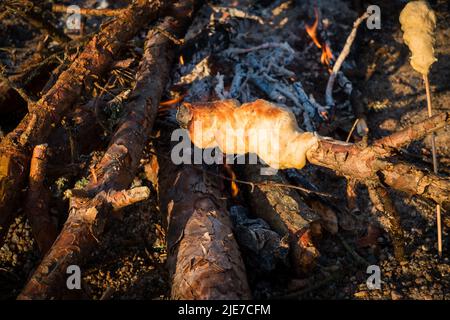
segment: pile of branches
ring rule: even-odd
[[[102,237],[105,227],[115,212],[150,197],[150,190],[146,187],[130,188],[157,118],[162,115],[160,103],[175,68],[174,84],[190,81],[190,87],[184,95],[186,101],[238,98],[243,102],[256,98],[248,93],[247,82],[252,83],[272,101],[283,105],[289,98],[295,107],[294,113],[303,117],[305,129],[314,130],[314,119],[320,121],[321,106],[305,93],[301,83],[276,82],[276,77],[293,75],[286,67],[294,58],[293,49],[287,44],[268,44],[257,49],[229,50],[222,54],[227,59],[239,59],[229,91],[225,90],[222,77],[207,74],[188,80],[185,76],[198,66],[205,57],[194,54],[189,65],[178,64],[173,69],[178,53],[192,51],[204,35],[193,22],[202,1],[157,1],[135,0],[129,7],[105,12],[85,12],[113,17],[85,42],[84,48],[64,70],[55,71],[54,79],[47,84],[38,100],[33,98],[18,84],[23,80],[2,76],[3,87],[18,93],[27,103],[28,111],[16,128],[3,137],[0,143],[0,245],[24,198],[23,208],[30,222],[42,259],[20,294],[19,299],[59,299],[69,295],[66,284],[67,268],[72,265],[82,266]],[[315,242],[322,229],[333,230],[333,223],[317,203],[327,198],[326,193],[288,184],[288,177],[282,172],[267,176],[260,176],[261,165],[245,165],[237,172],[239,180],[227,165],[213,166],[187,164],[175,165],[170,160],[169,135],[175,127],[170,114],[156,143],[154,173],[158,178],[160,208],[166,219],[168,262],[172,286],[171,298],[178,299],[248,299],[252,297],[241,252],[245,249],[263,260],[261,266],[271,271],[275,260],[288,260],[297,274],[304,274],[311,270],[319,254]],[[427,120],[368,144],[351,144],[323,137],[305,154],[309,163],[330,169],[350,179],[364,183],[368,188],[370,197],[381,214],[381,223],[392,238],[397,259],[404,259],[404,243],[399,216],[388,193],[388,188],[423,197],[447,207],[450,203],[449,195],[450,181],[413,165],[389,160],[400,148],[448,125],[450,114],[442,112]],[[68,216],[61,231],[49,217],[48,190],[44,182],[50,162],[67,161],[76,167],[75,143],[88,150],[98,137],[98,109],[115,103],[96,98],[80,107],[80,97],[92,93],[100,79],[104,78],[117,64],[116,58],[136,35],[150,26],[152,20],[134,79],[134,85],[117,97],[123,99],[123,112],[112,127],[110,139],[100,159],[90,170],[87,183],[66,193],[69,200]],[[249,202],[257,218],[252,220],[244,208],[227,204],[230,195],[223,183],[228,181],[250,185]],[[68,49],[73,45],[70,39],[53,26],[33,24]],[[39,21],[39,10],[10,7],[12,14],[32,15]],[[269,49],[282,62],[274,66],[269,59],[259,56],[258,50]],[[250,16],[228,9],[227,14],[253,20],[259,23],[262,18]],[[65,129],[68,118],[77,120],[75,132]],[[215,82],[214,94],[205,82],[205,78]],[[214,8],[215,12],[223,14],[223,8]],[[224,170],[232,174],[224,177]],[[181,116],[181,125],[187,125]]]

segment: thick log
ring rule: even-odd
[[[137,0],[114,21],[105,26],[92,39],[80,55],[67,70],[63,72],[50,90],[34,105],[15,130],[2,139],[0,146],[0,229],[0,245],[9,223],[13,217],[14,208],[27,175],[32,148],[36,145],[44,143],[53,127],[58,124],[61,118],[81,95],[83,88],[87,87],[108,69],[116,55],[126,42],[146,23],[157,15],[161,6],[161,1]]]
[[[238,176],[245,180],[255,183],[254,188],[247,193],[250,204],[254,215],[264,220],[282,237],[286,236],[289,240],[291,262],[296,273],[301,274],[307,272],[315,265],[315,261],[319,254],[317,249],[312,242],[312,238],[320,232],[320,227],[319,216],[310,208],[306,205],[300,196],[295,190],[281,187],[279,184],[288,184],[287,180],[280,171],[272,175],[261,175],[261,165],[246,165],[238,171]]]
[[[130,101],[125,107],[127,111],[119,125],[104,156],[96,167],[87,186],[82,190],[74,192],[70,200],[70,208],[69,217],[61,233],[21,294],[18,299],[38,299],[59,298],[63,296],[65,287],[63,283],[67,266],[74,264],[81,265],[96,243],[103,230],[104,226],[110,217],[108,213],[112,208],[110,192],[128,188],[133,179],[139,163],[140,158],[155,119],[160,99],[169,76],[169,72],[174,58],[174,43],[164,34],[169,33],[177,37],[182,37],[192,18],[193,12],[193,2],[183,2],[178,11],[177,20],[172,17],[166,17],[158,27],[149,31],[143,54],[136,77],[137,82],[131,94]],[[142,192],[126,196],[121,192],[122,207],[143,199]]]
[[[42,255],[44,255],[50,248],[57,236],[57,227],[55,221],[52,221],[49,213],[48,202],[50,199],[50,194],[48,188],[43,184],[46,176],[46,167],[48,158],[47,151],[48,147],[45,143],[44,145],[39,145],[34,148],[30,166],[30,173],[28,193],[25,203],[25,212],[29,220],[34,238]]]
[[[159,189],[165,191],[160,194],[161,209],[166,218],[167,230],[168,265],[172,283],[171,298],[176,299],[191,299],[200,300],[223,299],[250,299],[251,295],[247,280],[245,268],[239,249],[232,231],[232,227],[223,192],[223,187],[218,180],[202,172],[200,167],[195,168],[191,165],[176,166],[167,160],[159,162]]]

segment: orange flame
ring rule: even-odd
[[[315,16],[315,20],[312,26],[306,25],[305,27],[306,31],[313,41],[318,48],[321,48],[322,46],[318,40],[317,31],[319,20],[319,14],[317,8],[314,9]]]
[[[234,180],[236,179],[236,175],[230,165],[225,163],[224,166],[225,170],[232,180],[231,183],[231,193],[232,197],[236,197],[238,195],[239,191],[239,189],[235,181]]]
[[[167,111],[176,107],[179,102],[182,102],[186,94],[179,95],[181,96],[165,101],[161,102],[160,102],[158,111],[159,113]]]
[[[329,66],[334,58],[333,54],[330,47],[329,47],[327,43],[326,42],[322,48],[321,62],[326,65]]]
[[[315,18],[314,22],[311,26],[306,24],[305,28],[308,35],[310,36],[314,43],[318,48],[322,49],[321,59],[321,63],[325,65],[330,66],[331,63],[334,58],[330,46],[325,42],[321,43],[319,39],[318,33],[317,33],[319,21],[319,13],[317,8],[314,8]]]

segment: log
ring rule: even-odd
[[[60,75],[57,81],[53,86],[37,103],[33,105],[30,111],[15,129],[0,141],[0,246],[10,222],[14,215],[14,208],[27,175],[32,148],[36,145],[45,143],[53,127],[58,124],[61,118],[72,106],[81,95],[83,88],[86,88],[109,68],[118,52],[135,33],[146,23],[156,17],[161,7],[161,1],[137,0],[115,20],[102,28],[92,39],[77,59],[73,62],[69,68]]]
[[[28,194],[25,203],[25,213],[30,223],[33,235],[36,241],[41,254],[44,255],[50,248],[57,236],[57,225],[51,218],[49,213],[48,202],[50,199],[50,194],[48,188],[43,184],[46,176],[46,168],[48,157],[47,152],[48,146],[44,143],[43,145],[39,145],[34,148],[30,166],[30,173]]]
[[[223,299],[250,299],[251,295],[247,280],[245,268],[239,249],[232,231],[232,226],[223,192],[218,180],[204,174],[193,165],[186,165],[176,166],[170,161],[160,159],[159,182],[160,190],[164,190],[160,195],[160,206],[167,223],[167,236],[168,266],[172,284],[171,295],[172,299],[206,300]]]
[[[320,233],[320,224],[318,215],[312,209],[308,207],[300,196],[295,190],[284,188],[276,184],[287,184],[287,180],[280,171],[272,175],[261,175],[260,171],[262,167],[259,165],[246,165],[238,171],[238,176],[245,180],[255,183],[254,189],[247,192],[248,198],[254,215],[264,220],[282,237],[286,236],[289,240],[291,264],[296,273],[300,275],[305,273],[314,267],[316,258],[319,256],[319,252],[312,241],[312,238]]]
[[[110,216],[108,212],[115,208],[111,198],[116,203],[120,200],[121,204],[116,209],[129,205],[148,196],[148,190],[113,191],[127,189],[132,182],[140,160],[146,142],[152,128],[162,94],[169,77],[169,73],[174,57],[174,42],[164,34],[169,33],[177,37],[182,37],[191,21],[193,13],[193,1],[178,2],[183,5],[173,5],[178,9],[176,19],[172,17],[166,17],[162,23],[148,33],[143,57],[140,63],[136,77],[136,84],[125,108],[127,112],[122,118],[118,127],[114,134],[106,152],[90,177],[88,185],[83,190],[74,190],[70,200],[70,207],[69,216],[62,231],[49,252],[43,260],[18,298],[23,299],[39,299],[60,298],[64,296],[64,280],[66,269],[71,264],[82,265],[88,255],[96,244]]]
[[[310,163],[331,169],[344,176],[353,178],[367,183],[380,181],[391,188],[413,195],[418,195],[432,200],[446,207],[450,204],[450,195],[448,191],[450,187],[450,180],[422,170],[412,165],[404,163],[394,163],[383,159],[392,155],[394,151],[406,145],[412,141],[424,138],[428,134],[446,126],[450,120],[450,112],[439,114],[422,122],[375,141],[368,147],[362,147],[356,144],[344,143],[334,139],[319,137],[318,143],[307,151],[306,156]]]

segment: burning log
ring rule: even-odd
[[[279,184],[288,183],[281,173],[270,175],[260,175],[261,166],[257,165],[247,165],[241,170],[241,174],[244,179],[256,184],[253,190],[248,192],[248,196],[254,215],[265,220],[280,236],[289,238],[291,261],[295,271],[299,274],[305,273],[313,267],[316,259],[320,254],[312,242],[312,238],[320,233],[319,217],[304,202],[295,190],[280,187]]]
[[[119,209],[144,199],[149,196],[149,190],[145,187],[122,191],[114,191],[128,188],[134,177],[142,152],[156,116],[160,99],[167,81],[174,56],[174,42],[166,36],[166,32],[177,37],[182,37],[192,18],[193,12],[193,2],[181,2],[174,5],[175,9],[173,13],[177,19],[168,17],[156,28],[149,31],[146,42],[143,57],[136,76],[136,84],[126,107],[127,111],[117,129],[106,152],[92,174],[88,184],[83,190],[73,190],[70,200],[70,207],[69,216],[62,231],[49,252],[43,260],[18,299],[45,299],[53,297],[60,297],[64,295],[63,285],[66,269],[71,264],[81,265],[98,240],[97,239],[102,233],[105,224],[110,217],[109,211]]]
[[[66,71],[61,74],[52,88],[36,103],[32,107],[30,111],[15,129],[2,139],[0,146],[0,245],[13,215],[15,204],[27,175],[31,150],[34,146],[45,142],[54,125],[58,123],[61,118],[79,97],[83,89],[106,71],[113,61],[116,55],[123,46],[139,29],[148,20],[156,17],[161,7],[161,1],[136,0],[124,13],[113,22],[104,27],[87,45],[85,49]]]
[[[219,188],[220,182],[204,174],[191,165],[174,166],[170,161],[160,161],[159,182],[160,190],[165,190],[160,195],[161,208],[167,220],[167,230],[168,265],[172,283],[171,298],[176,299],[251,299],[251,293],[249,288],[244,264],[237,244],[232,231],[232,226],[221,189]]]

